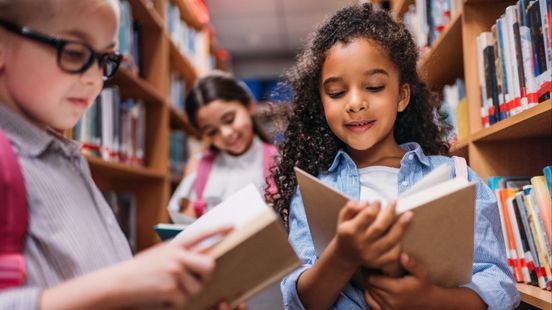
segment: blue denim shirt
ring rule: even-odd
[[[476,182],[476,196],[474,249],[472,281],[464,286],[473,290],[480,296],[490,309],[512,309],[518,305],[520,298],[511,272],[507,264],[496,199],[493,193],[474,171],[469,168],[468,175],[469,180]],[[317,258],[308,225],[300,193],[297,189],[291,201],[289,216],[289,241],[304,264],[282,280],[281,287],[286,309],[304,309],[297,292],[296,285],[299,276],[316,262]],[[426,156],[417,143],[407,143],[400,146],[407,152],[402,159],[398,175],[398,194],[402,193],[435,168],[444,164],[451,166],[454,174],[454,162],[451,158],[444,156]],[[359,201],[360,193],[360,183],[358,171],[356,165],[346,152],[339,151],[328,171],[318,176],[325,183]],[[363,292],[349,283],[341,292],[332,309],[367,309],[368,305],[364,302]]]

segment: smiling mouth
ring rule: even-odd
[[[367,121],[355,121],[347,123],[346,126],[353,127],[361,127],[369,125],[375,122],[376,121],[371,121],[365,120]]]

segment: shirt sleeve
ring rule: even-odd
[[[491,189],[469,168],[469,179],[476,182],[477,193],[476,202],[476,213],[474,243],[474,253],[473,262],[472,281],[465,286],[476,292],[483,300],[487,305],[489,309],[512,309],[518,307],[520,300],[520,296],[517,290],[513,276],[507,264],[503,238],[501,231],[499,215],[495,196]]]
[[[178,222],[182,222],[182,220],[187,218],[191,223],[196,219],[180,213],[180,203],[181,199],[186,198],[192,201],[195,199],[195,195],[193,192],[196,177],[196,173],[194,172],[183,179],[179,185],[176,189],[169,201],[168,207],[167,207],[172,220],[176,223]],[[178,220],[176,219],[174,214],[178,214]]]
[[[283,278],[281,285],[284,305],[285,309],[305,309],[299,297],[297,290],[297,281],[301,274],[312,266],[316,260],[316,254],[306,219],[306,217],[299,191],[296,191],[291,200],[288,222],[289,224],[289,241],[302,262],[300,267]]]
[[[0,291],[0,309],[39,309],[40,303],[40,297],[43,290],[37,287],[28,287],[19,287],[15,288],[7,289]]]

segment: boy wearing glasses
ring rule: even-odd
[[[150,307],[183,307],[190,296],[198,293],[214,270],[214,260],[193,250],[196,243],[214,234],[228,232],[228,228],[204,233],[188,239],[160,245],[143,252],[132,259],[130,249],[110,209],[92,180],[88,166],[76,143],[63,138],[59,132],[73,127],[101,90],[103,81],[111,77],[118,67],[122,57],[115,52],[119,13],[117,0],[0,0],[0,131],[8,138],[20,164],[25,184],[29,220],[23,254],[26,270],[26,278],[23,285],[0,290],[0,309],[38,309]],[[11,263],[0,253],[0,278],[11,272],[5,269]],[[0,209],[5,200],[0,196]]]

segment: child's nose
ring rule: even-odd
[[[221,131],[222,136],[225,138],[226,138],[230,137],[233,133],[233,128],[232,130],[231,126],[222,126]]]
[[[368,105],[366,100],[360,91],[358,91],[352,90],[350,94],[350,99],[348,102],[347,107],[347,111],[353,113],[355,113],[363,110],[367,108],[367,104]]]

